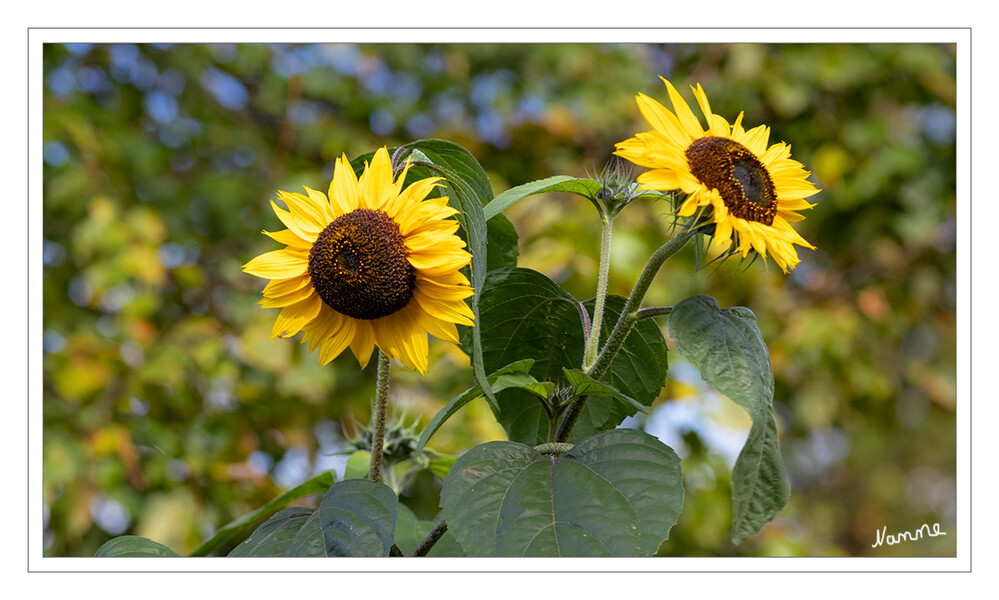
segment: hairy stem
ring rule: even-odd
[[[388,397],[390,381],[389,369],[390,365],[390,358],[379,349],[375,404],[375,427],[372,444],[369,478],[374,481],[379,481],[381,477],[381,470],[384,446],[384,437],[387,414]]]
[[[605,344],[587,373],[594,379],[599,380],[605,373],[633,327],[643,316],[639,308],[652,282],[664,263],[681,249],[695,234],[694,230],[685,228],[680,233],[669,240],[654,252],[635,285],[620,315]],[[587,396],[580,396],[570,405],[556,435],[556,442],[566,442],[587,399]]]
[[[601,242],[597,288],[597,293],[595,299],[593,317],[584,352],[583,371],[588,372],[596,359],[599,346],[603,312],[606,298],[609,273],[612,237],[613,217],[603,214],[601,219],[602,223]]]
[[[413,553],[413,557],[426,556],[440,538],[446,533],[447,529],[446,521],[442,520],[430,533],[427,537]]]
[[[672,313],[673,307],[668,306],[666,307],[649,307],[640,309],[637,313],[637,319],[639,320],[647,318],[651,318]]]
[[[641,318],[639,308],[654,279],[664,263],[681,249],[696,233],[690,229],[683,229],[680,233],[669,240],[654,252],[635,285],[606,343],[588,374],[595,379],[599,379],[604,373],[617,353],[634,324]]]

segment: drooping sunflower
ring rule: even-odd
[[[643,94],[636,96],[639,109],[653,129],[617,144],[615,153],[637,164],[651,169],[637,178],[646,189],[661,191],[681,190],[686,196],[676,213],[681,217],[698,216],[714,224],[713,243],[721,249],[731,248],[746,257],[751,250],[764,257],[770,255],[786,274],[800,262],[794,245],[815,249],[790,226],[804,219],[797,211],[815,206],[804,200],[820,191],[806,179],[809,175],[801,163],[790,159],[790,145],[780,142],[769,146],[770,128],[763,125],[747,130],[742,126],[743,112],[731,126],[723,117],[712,113],[707,97],[699,83],[692,90],[708,123],[705,130],[688,105],[670,82],[663,77],[674,111],[670,111],[657,101]]]
[[[349,346],[362,368],[367,365],[375,346],[412,369],[426,374],[428,359],[428,333],[445,340],[458,343],[457,324],[473,325],[473,313],[464,300],[474,293],[466,277],[459,271],[472,260],[463,242],[455,233],[460,225],[451,218],[457,211],[447,205],[448,197],[427,197],[442,178],[424,178],[403,189],[409,163],[395,181],[387,149],[379,149],[358,179],[345,156],[338,157],[328,195],[306,187],[306,194],[278,191],[277,196],[286,203],[288,211],[271,202],[273,210],[287,229],[264,233],[287,247],[265,253],[244,264],[243,271],[270,280],[259,303],[265,308],[281,308],[270,336],[284,338],[303,332],[302,344],[308,342],[310,353],[320,347],[319,363],[325,365]]]

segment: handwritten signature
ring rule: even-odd
[[[873,548],[880,546],[885,543],[889,545],[894,545],[906,541],[914,541],[922,539],[924,534],[930,537],[934,537],[947,534],[940,530],[940,523],[934,523],[931,528],[929,524],[924,524],[914,532],[904,531],[898,532],[894,534],[888,534],[886,525],[876,532],[876,540],[872,547]]]

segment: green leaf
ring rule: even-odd
[[[596,197],[602,186],[599,182],[588,178],[576,178],[563,175],[559,175],[526,183],[507,190],[497,195],[484,209],[485,219],[490,220],[520,200],[531,195],[543,193],[571,193],[579,195],[591,200]],[[638,197],[651,197],[652,198],[659,197],[659,193],[649,192]]]
[[[647,414],[648,408],[632,398],[622,393],[615,388],[609,385],[595,380],[585,373],[580,370],[572,369],[563,369],[567,380],[573,390],[573,397],[584,396],[601,396],[615,398],[625,401],[632,405],[638,411]]]
[[[286,506],[291,502],[303,497],[324,492],[335,483],[335,475],[331,472],[325,472],[313,477],[292,489],[285,492],[258,509],[236,519],[219,529],[212,537],[201,544],[192,552],[190,556],[207,556],[235,536],[245,528],[261,519],[265,516]]]
[[[323,498],[317,511],[319,526],[322,531],[325,553],[329,556],[348,556],[353,557],[376,556],[387,556],[394,539],[398,500],[391,488],[384,484],[364,479],[356,479],[338,482],[332,486]]]
[[[259,527],[244,541],[230,552],[228,556],[235,557],[265,557],[286,556],[292,541],[315,510],[299,507],[294,507],[281,510]]]
[[[475,197],[480,200],[480,205],[484,205],[493,198],[492,186],[485,171],[471,153],[460,145],[447,140],[435,139],[423,139],[404,145],[404,149],[417,149],[432,162],[436,165],[447,169],[467,183]]]
[[[486,219],[489,220],[499,214],[518,201],[528,196],[549,191],[562,191],[549,189],[569,181],[576,181],[572,176],[559,175],[544,179],[526,183],[507,190],[494,197],[485,207],[484,212]],[[599,184],[596,189],[599,190]]]
[[[101,546],[95,553],[95,557],[175,557],[179,556],[175,551],[164,545],[144,537],[128,535],[113,538]]]
[[[519,255],[519,237],[512,223],[503,215],[498,215],[487,222],[487,272],[506,267],[516,267]]]
[[[772,411],[768,410],[753,417],[753,424],[746,442],[733,468],[732,475],[733,503],[733,520],[732,539],[737,545],[754,535],[784,507],[790,495],[790,490],[781,455],[777,427]]]
[[[458,459],[445,480],[441,496],[442,512],[450,529],[468,553],[478,556],[634,556],[655,554],[676,521],[683,504],[682,480],[678,455],[651,435],[635,430],[617,429],[600,433],[581,441],[559,458],[541,454],[528,446],[512,442],[491,442],[475,447]]]
[[[530,372],[540,382],[566,382],[565,369],[577,369],[582,361],[584,340],[579,303],[553,281],[538,272],[521,268],[495,270],[488,275],[480,302],[484,366],[488,371],[529,356],[536,360]],[[622,397],[633,399],[641,406],[650,406],[661,390],[667,371],[667,344],[658,325],[649,319],[636,324],[602,380]],[[494,413],[511,440],[533,445],[548,441],[548,416],[533,394],[520,390],[509,390],[498,394]],[[609,397],[595,397],[588,399],[569,440],[576,441],[597,432],[615,427],[625,418],[636,413],[635,404],[614,394]],[[605,305],[603,332],[610,332],[625,302],[624,298],[609,296]]]
[[[583,331],[577,302],[554,282],[538,272],[521,268],[495,270],[489,274],[480,298],[480,329],[482,337],[482,356],[485,369],[489,371],[528,357],[535,359],[530,372],[538,381],[552,380],[562,375],[562,368],[576,366],[582,360],[583,344]],[[533,445],[544,441],[548,431],[547,416],[535,396],[523,390],[508,390],[496,395],[495,415],[511,439]]]
[[[313,511],[289,543],[286,556],[297,557],[323,557],[330,556],[327,552],[323,531],[320,524],[318,511]]]
[[[671,335],[676,342],[678,352],[699,367],[703,379],[747,411],[753,422],[748,438],[735,464],[732,477],[733,517],[732,539],[736,544],[755,534],[786,504],[790,491],[780,452],[776,423],[773,416],[773,376],[767,348],[760,334],[754,314],[748,309],[740,307],[721,309],[713,298],[701,295],[686,299],[674,307],[668,321]]]
[[[492,198],[491,186],[485,172],[476,160],[466,149],[455,143],[442,140],[421,140],[404,146],[412,151],[418,149],[433,162],[413,161],[417,165],[425,167],[444,177],[449,199],[460,212],[456,216],[467,237],[468,248],[472,255],[471,268],[472,272],[471,283],[475,290],[472,300],[472,309],[477,325],[480,321],[479,299],[485,282],[488,261],[488,230],[482,206]],[[481,355],[480,327],[472,327],[472,366],[477,381],[491,402],[496,401],[488,382]]]
[[[477,385],[455,397],[442,409],[437,413],[423,431],[414,451],[414,455],[420,454],[434,433],[452,416],[465,405],[483,394],[481,386]],[[494,392],[498,392],[511,387],[518,387],[537,382],[528,373],[533,363],[533,359],[527,359],[508,364],[493,373],[487,378]]]

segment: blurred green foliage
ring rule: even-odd
[[[324,369],[295,341],[267,339],[276,311],[256,307],[262,282],[239,271],[241,264],[276,245],[258,232],[279,226],[267,203],[277,191],[328,186],[334,158],[429,137],[446,138],[467,147],[488,171],[496,192],[545,176],[596,174],[619,141],[647,128],[633,100],[638,91],[667,103],[662,74],[686,94],[687,84],[702,83],[717,114],[772,127],[771,141],[787,141],[823,190],[797,230],[818,247],[786,278],[773,264],[696,266],[688,249],[665,266],[646,304],[670,305],[699,292],[754,310],[770,349],[776,381],[777,417],[792,488],[790,504],[761,533],[735,548],[729,540],[731,509],[729,471],[750,423],[742,412],[717,398],[674,353],[672,377],[643,426],[675,448],[682,458],[687,496],[679,522],[659,552],[668,555],[953,555],[955,551],[956,256],[955,48],[944,45],[641,45],[489,44],[475,45],[46,45],[44,52],[44,452],[45,554],[56,556],[90,555],[115,534],[140,534],[186,554],[221,525],[260,506],[316,471],[343,466],[343,442],[368,418],[375,368],[361,371],[349,352]],[[507,211],[521,238],[521,266],[539,269],[580,299],[593,296],[600,238],[596,214],[582,198],[556,194],[525,199]],[[393,410],[424,422],[473,379],[462,352],[438,341],[432,344],[430,376],[394,369]],[[664,204],[630,205],[617,220],[609,292],[625,296],[670,221]],[[451,420],[430,444],[438,452],[457,454],[478,443],[503,436],[484,403],[476,401]],[[403,500],[421,520],[435,515],[440,481],[425,473]],[[912,530],[935,521],[950,535],[872,549],[876,530]]]

